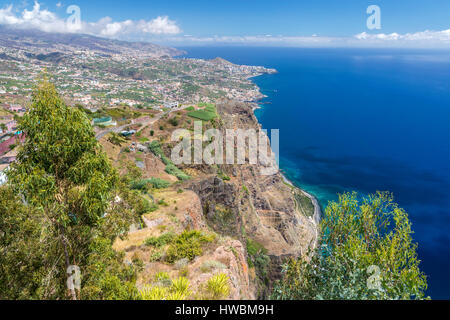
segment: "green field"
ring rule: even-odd
[[[200,103],[199,106],[204,108],[199,110],[189,112],[187,115],[193,118],[199,119],[205,121],[210,121],[217,118],[218,117],[216,108],[214,104],[204,103]]]

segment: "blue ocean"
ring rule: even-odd
[[[434,299],[450,299],[450,92],[450,51],[378,49],[325,49],[224,47],[206,48],[184,48],[190,57],[210,59],[219,56],[237,64],[260,65],[277,69],[280,73],[273,75],[265,75],[252,79],[269,98],[264,99],[256,114],[264,129],[280,129],[280,167],[291,181],[315,195],[324,207],[340,193],[353,190],[366,194],[382,191],[392,191],[399,205],[407,210],[413,223],[414,239],[419,245],[419,256],[422,270],[427,274],[429,287],[428,294]]]

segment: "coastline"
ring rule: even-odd
[[[317,198],[300,187],[296,185],[286,177],[281,171],[279,167],[279,171],[285,183],[296,189],[300,190],[304,195],[310,199],[314,207],[314,213],[312,219],[317,228],[322,216],[322,209],[319,203]],[[262,128],[262,126],[255,114],[255,110],[262,108],[259,102],[263,99],[269,97],[262,93],[260,88],[254,81],[250,80],[264,74],[261,74],[247,78],[255,85],[261,95],[258,98],[251,102],[252,106],[252,110],[253,114],[257,120],[260,127]],[[267,69],[272,71],[265,74],[275,74],[279,72],[274,69]]]

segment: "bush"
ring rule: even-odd
[[[114,145],[119,146],[126,141],[116,133],[112,132],[111,131],[109,138],[107,140]]]
[[[302,300],[323,299],[331,300],[392,299],[396,300],[415,299],[423,299],[427,286],[426,277],[420,270],[417,255],[417,244],[412,242],[412,229],[407,213],[394,202],[391,194],[386,192],[361,198],[355,193],[347,193],[339,196],[339,202],[331,202],[326,209],[321,225],[320,243],[313,256],[290,260],[283,268],[284,278],[275,286],[272,297],[276,299]]]
[[[168,121],[171,125],[175,127],[179,125],[179,122],[177,118],[175,117],[168,120]]]
[[[168,273],[166,272],[158,272],[155,276],[155,282],[159,284],[160,286],[165,287],[169,287],[172,285],[172,281]]]
[[[165,169],[165,172],[176,177],[178,180],[182,181],[189,180],[190,178],[190,176],[185,173],[180,169],[173,164],[171,163],[172,164],[168,164]]]
[[[149,146],[150,151],[161,159],[162,162],[166,165],[165,172],[176,177],[177,177],[178,180],[183,181],[188,180],[191,178],[180,169],[174,165],[170,159],[165,156],[162,150],[161,145],[158,141],[153,141]]]
[[[222,273],[220,273],[210,278],[207,283],[206,290],[208,294],[211,299],[218,300],[227,298],[230,294],[229,278],[226,274]]]
[[[212,242],[215,238],[214,236],[206,235],[199,231],[196,230],[192,231],[185,231],[176,238],[171,244],[167,251],[167,256],[166,258],[167,262],[172,263],[181,259],[186,258],[191,261],[197,256],[201,255],[203,252],[202,246],[208,242]]]
[[[190,285],[189,280],[183,277],[181,277],[173,281],[169,279],[171,281],[171,285],[168,287],[155,286],[151,287],[147,286],[140,290],[139,298],[143,300],[186,300],[191,293],[189,289]]]
[[[157,247],[157,248],[162,247],[173,242],[176,237],[175,233],[171,232],[168,232],[158,237],[151,237],[145,240],[145,245]]]
[[[264,246],[257,242],[251,239],[247,239],[247,243],[248,263],[249,267],[255,267],[255,268],[260,279],[267,282],[267,267],[270,261],[270,259],[267,254],[267,250]]]
[[[154,205],[153,205],[145,198],[141,197],[140,196],[134,206],[136,213],[136,214],[141,215],[154,211]]]
[[[144,179],[136,181],[133,181],[130,186],[131,189],[134,190],[147,191],[149,186],[156,189],[164,189],[169,187],[171,183],[167,181],[162,179],[156,178],[151,178],[149,179]]]
[[[162,250],[155,250],[155,252],[154,250],[150,256],[149,262],[150,260],[150,262],[154,262],[161,261],[163,257],[163,254]]]
[[[176,292],[184,296],[187,296],[189,293],[189,287],[190,285],[188,279],[187,279],[183,277],[179,277],[178,279],[172,281],[171,291]]]

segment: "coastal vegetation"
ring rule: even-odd
[[[271,298],[286,300],[336,299],[340,300],[379,299],[424,299],[427,286],[426,276],[421,272],[417,255],[417,247],[412,238],[413,231],[407,213],[395,203],[391,193],[379,193],[365,197],[360,197],[355,193],[341,194],[338,202],[331,202],[326,209],[321,226],[321,235],[318,247],[314,251],[298,259],[290,259],[283,269],[284,278],[276,284]]]
[[[122,264],[123,256],[112,249],[112,244],[115,239],[129,230],[130,225],[139,218],[134,207],[139,198],[124,185],[97,141],[89,120],[85,114],[77,108],[67,106],[54,87],[44,76],[33,93],[32,103],[28,113],[21,118],[18,126],[28,138],[19,149],[17,158],[8,171],[8,184],[0,188],[0,293],[0,299],[132,299],[136,293],[135,282],[136,266]],[[83,276],[83,285],[80,290],[66,288],[71,265],[78,265]]]
[[[190,177],[180,169],[174,165],[172,161],[167,157],[165,155],[161,147],[161,143],[158,141],[154,141],[148,145],[151,152],[160,158],[162,162],[166,165],[165,172],[178,178],[179,180],[184,181],[190,179]]]

